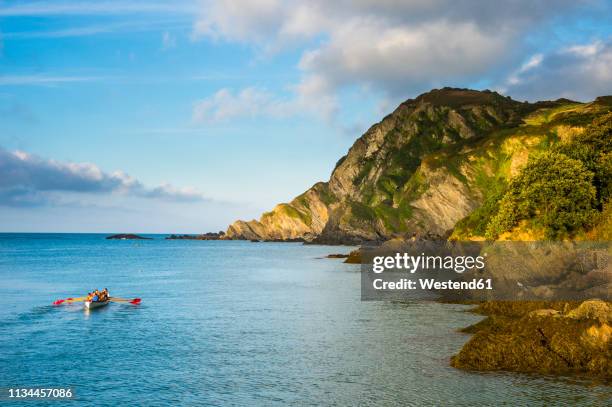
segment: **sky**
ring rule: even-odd
[[[462,0],[414,0],[294,1],[264,0],[186,1],[52,1],[0,1],[0,232],[91,232],[196,233],[223,230],[235,219],[254,219],[280,202],[287,202],[319,180],[327,180],[336,162],[363,132],[402,102],[432,89],[448,86],[495,90],[516,99],[533,101],[566,98],[583,101],[612,93],[612,1],[596,0],[512,0],[501,2]]]

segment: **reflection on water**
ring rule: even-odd
[[[0,286],[0,385],[75,385],[80,405],[93,405],[102,400],[121,405],[150,405],[153,399],[161,405],[359,405],[607,405],[610,387],[593,381],[497,373],[469,373],[450,368],[449,359],[469,337],[456,331],[482,318],[464,311],[467,307],[426,302],[400,303],[360,301],[360,276],[358,266],[346,265],[337,260],[320,258],[331,252],[348,252],[347,248],[268,243],[152,240],[133,245],[128,241],[107,241],[101,236],[63,235],[61,239],[37,235],[35,239],[0,237],[0,279],[14,283]],[[80,295],[95,287],[108,287],[115,296],[144,298],[141,306],[114,303],[88,312],[81,303],[55,307],[49,305],[54,299]]]

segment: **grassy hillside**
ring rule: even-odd
[[[320,182],[287,204],[280,205],[257,221],[237,221],[228,230],[228,238],[286,239],[300,238],[325,243],[357,243],[367,240],[384,240],[421,234],[454,239],[565,238],[596,237],[606,233],[606,219],[602,214],[610,193],[612,97],[601,97],[590,103],[579,103],[563,99],[551,102],[521,103],[493,92],[446,88],[432,91],[404,103],[361,136],[338,162],[328,182]]]
[[[552,109],[544,109],[528,116],[519,130],[536,134],[528,159],[514,176],[504,166],[504,156],[499,157],[497,169],[493,178],[479,175],[485,182],[482,189],[485,193],[483,203],[480,207],[458,223],[452,235],[452,239],[555,239],[578,238],[605,239],[609,234],[610,212],[609,205],[612,176],[612,113],[605,113],[607,104],[599,102],[603,107],[588,105],[570,104]],[[514,133],[510,138],[518,137]]]

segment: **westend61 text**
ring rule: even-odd
[[[492,290],[492,279],[473,279],[469,281],[454,281],[450,280],[444,281],[438,281],[434,279],[418,279],[418,282],[413,280],[403,278],[397,281],[385,281],[382,279],[375,279],[373,282],[374,289],[379,290],[417,290],[415,289],[429,290]]]

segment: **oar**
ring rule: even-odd
[[[60,305],[65,302],[70,303],[74,302],[78,302],[85,301],[86,299],[86,297],[68,297],[70,298],[63,299],[59,299],[53,302],[53,305]]]
[[[109,300],[115,302],[123,303],[138,304],[142,301],[141,300],[140,298],[128,299],[116,297],[109,297]]]

